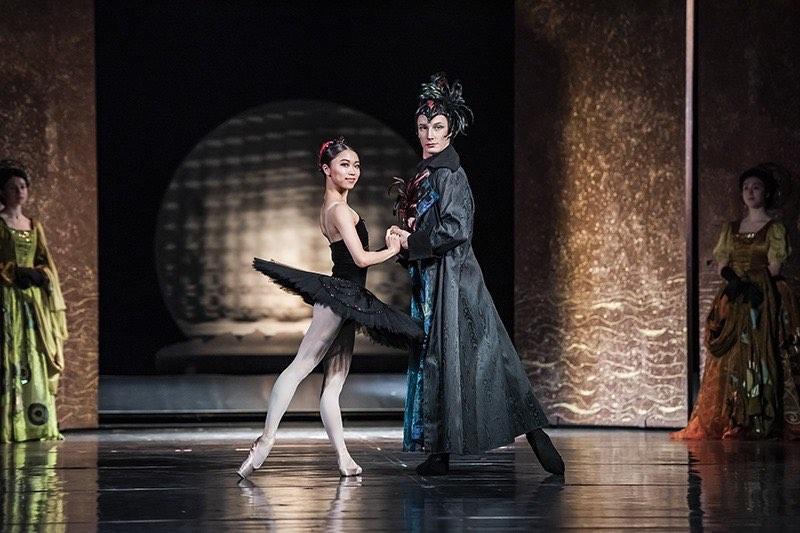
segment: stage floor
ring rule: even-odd
[[[253,425],[103,430],[67,433],[63,442],[2,445],[2,529],[51,531],[261,531],[267,529],[293,531],[397,531],[522,530],[564,528],[642,528],[670,530],[751,528],[790,529],[800,520],[800,443],[762,442],[673,443],[663,431],[564,429],[550,431],[568,466],[564,482],[544,473],[524,440],[481,456],[454,458],[449,476],[421,478],[413,470],[421,455],[400,452],[401,429],[397,423],[346,422],[348,447],[365,472],[357,478],[340,478],[328,439],[319,423],[287,423],[282,426],[272,455],[251,482],[239,483],[234,472],[258,429]]]

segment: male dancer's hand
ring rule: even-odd
[[[394,225],[389,228],[389,230],[392,234],[397,235],[400,239],[402,249],[408,249],[408,237],[411,233],[402,229],[395,225]]]

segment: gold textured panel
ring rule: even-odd
[[[538,397],[554,423],[645,426],[680,426],[686,421],[686,307],[683,160],[684,14],[681,2],[520,0],[516,5],[515,287],[516,341]]]
[[[94,5],[91,0],[45,1],[32,3],[19,0],[5,0],[0,21],[0,116],[0,156],[20,159],[30,171],[33,182],[29,214],[42,221],[58,268],[67,305],[70,337],[65,347],[66,368],[62,379],[58,402],[60,429],[97,426],[97,362],[98,358],[96,152],[94,73]]]

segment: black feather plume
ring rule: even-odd
[[[431,76],[430,81],[422,84],[419,96],[419,104],[415,116],[423,115],[430,120],[439,115],[444,115],[448,120],[451,137],[464,133],[466,128],[474,119],[473,112],[466,104],[463,94],[462,84],[457,80],[450,85],[444,72],[440,72]]]

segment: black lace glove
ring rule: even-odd
[[[728,282],[723,292],[732,303],[743,291],[745,287],[745,283],[736,273],[731,267],[727,266],[721,270],[721,276]]]
[[[32,286],[41,287],[47,284],[48,281],[46,275],[38,269],[23,267],[16,267],[15,272],[15,282],[16,286],[22,289],[26,289]]]
[[[764,297],[762,292],[758,286],[754,283],[742,280],[731,267],[725,266],[721,272],[722,276],[728,283],[723,292],[732,303],[738,296],[743,295],[745,301],[749,302],[752,308],[756,309],[763,303]]]

